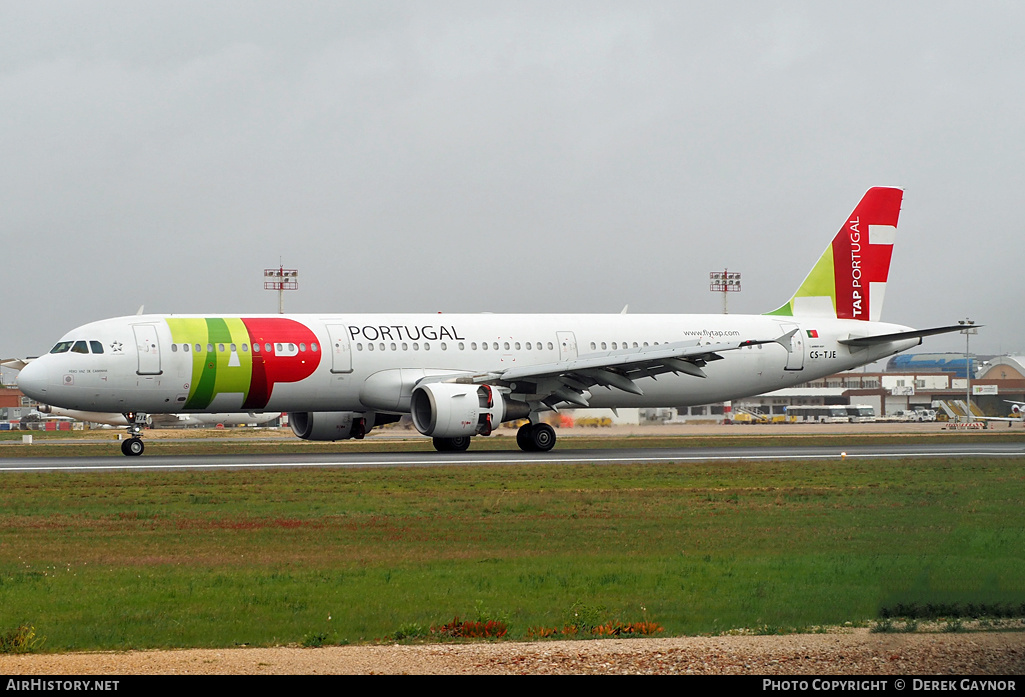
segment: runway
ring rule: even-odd
[[[354,453],[254,455],[248,454],[125,457],[120,455],[87,458],[59,457],[0,458],[0,472],[58,471],[71,472],[96,472],[111,471],[253,469],[310,467],[366,469],[392,467],[501,466],[530,464],[601,465],[731,461],[786,460],[792,461],[834,459],[858,459],[956,457],[979,459],[1025,456],[1025,442],[993,443],[822,446],[661,448],[589,449],[558,448],[548,453],[527,453],[516,450],[467,452],[457,454],[428,452],[393,453]]]

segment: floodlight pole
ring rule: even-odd
[[[741,274],[738,272],[729,272],[727,268],[722,271],[716,271],[710,272],[710,292],[722,292],[723,310],[723,314],[728,314],[728,292],[739,292],[741,289]]]
[[[278,314],[284,314],[283,305],[283,292],[286,290],[297,290],[298,286],[298,271],[295,269],[285,269],[280,263],[277,269],[272,268],[264,270],[264,289],[271,290],[277,290],[279,299],[278,310]]]

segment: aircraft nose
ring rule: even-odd
[[[23,368],[19,373],[17,379],[17,384],[19,388],[24,394],[37,401],[45,401],[47,386],[47,368],[37,360],[30,363]]]

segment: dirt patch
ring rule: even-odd
[[[877,675],[1020,675],[1025,671],[1025,633],[874,634],[862,629],[838,634],[707,637],[515,643],[511,642],[432,645],[353,646],[318,648],[270,648],[190,650],[44,655],[0,656],[0,673],[9,675],[282,674],[616,674]]]

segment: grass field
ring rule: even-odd
[[[1025,598],[1025,532],[1021,511],[1025,496],[1025,458],[780,462],[604,466],[524,466],[357,470],[309,469],[223,472],[5,473],[0,513],[0,633],[25,624],[34,627],[44,650],[362,642],[422,634],[457,617],[503,620],[511,638],[524,638],[540,627],[590,626],[613,620],[657,622],[670,635],[713,633],[739,629],[770,632],[867,622],[897,607],[970,607],[1017,612]]]

